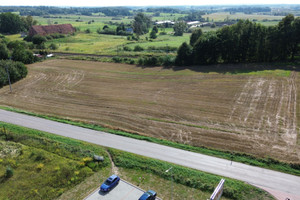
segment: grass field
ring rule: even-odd
[[[237,20],[235,19],[240,19],[247,20],[245,19],[253,20],[257,20],[259,23],[265,20],[271,20],[269,21],[276,20],[280,21],[283,17],[284,16],[277,16],[258,14],[249,14],[239,13],[231,14],[228,12],[218,12],[216,13],[209,14],[202,16],[206,19],[208,17],[210,21],[212,20],[216,22],[217,21],[223,21],[227,18]]]
[[[200,69],[191,70],[178,68],[172,69],[165,69],[160,67],[142,68],[131,65],[80,61],[58,60],[49,60],[45,62],[29,65],[29,74],[27,78],[13,85],[13,93],[9,93],[9,88],[5,87],[0,90],[0,104],[14,107],[38,113],[60,116],[120,129],[140,134],[164,139],[194,146],[203,146],[223,150],[243,152],[262,157],[272,157],[283,161],[300,163],[298,136],[299,132],[297,113],[299,90],[295,84],[299,80],[297,72],[278,70],[247,71],[225,70],[206,71],[204,65],[201,72],[196,71]]]

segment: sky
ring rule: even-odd
[[[237,5],[235,4],[242,5],[265,4],[300,4],[300,0],[205,0],[207,1],[201,0],[146,0],[148,1],[142,0],[0,0],[0,6],[8,6],[12,5],[17,6],[17,5],[26,6],[61,6],[84,7],[91,7],[114,6],[166,6],[187,5]]]

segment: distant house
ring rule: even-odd
[[[58,25],[46,25],[48,26],[35,25],[30,27],[28,35],[31,36],[38,35],[36,34],[41,35],[43,36],[52,34],[56,33],[65,34],[71,34],[75,32],[75,28],[70,24],[60,24]]]
[[[164,20],[166,21],[157,21],[156,20],[155,25],[168,25],[166,24],[170,25],[174,25],[175,23],[175,22],[168,20]]]

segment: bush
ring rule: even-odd
[[[156,33],[153,29],[150,34],[150,38],[152,39],[156,39],[157,37]]]
[[[11,82],[13,83],[27,76],[27,69],[25,65],[24,64],[20,62],[16,62],[8,60],[4,61],[3,59],[1,62],[0,60],[0,88],[8,84],[7,75],[5,67],[7,67],[9,72]]]
[[[122,58],[120,57],[116,57],[118,56],[112,58],[112,60],[116,63],[121,63],[122,62]]]
[[[89,28],[85,30],[85,33],[89,34],[90,32],[91,34],[91,30]]]
[[[103,30],[98,29],[97,32],[99,34],[105,34],[112,35],[116,35],[116,31],[115,30],[110,28],[107,28]]]
[[[125,51],[132,51],[132,49],[130,47],[126,46],[124,46],[123,49]]]
[[[45,42],[46,42],[46,37],[39,35],[34,35],[32,38],[33,45],[34,44],[39,45]]]
[[[30,64],[34,62],[35,60],[35,59],[32,52],[30,50],[22,48],[21,46],[20,48],[16,48],[13,50],[12,57],[14,61],[18,61],[23,63],[26,64]]]
[[[167,33],[163,31],[164,32],[160,32],[159,35],[167,35]]]
[[[135,50],[136,52],[139,51],[143,51],[144,49],[144,48],[138,45],[137,44],[134,48],[134,52]]]
[[[159,60],[161,64],[161,65],[166,66],[173,66],[175,63],[175,57],[170,55],[165,55],[167,56],[163,56],[159,58]]]
[[[5,176],[5,178],[10,178],[14,175],[14,171],[13,170],[9,165],[6,169]]]
[[[3,60],[10,58],[9,57],[9,51],[6,45],[4,44],[0,44],[0,60],[4,59]]]
[[[56,44],[52,43],[49,45],[49,49],[56,50],[58,47]]]
[[[140,65],[149,66],[159,66],[160,64],[159,59],[157,57],[151,56],[153,57],[147,57],[141,58],[138,60],[138,64]]]

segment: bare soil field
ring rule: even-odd
[[[238,74],[206,73],[187,70],[179,70],[165,69],[161,67],[142,68],[131,65],[82,61],[75,61],[54,59],[28,66],[29,73],[27,77],[13,85],[13,92],[9,93],[9,87],[0,88],[0,104],[38,113],[58,116],[121,129],[140,134],[179,142],[196,146],[203,146],[218,149],[244,152],[264,157],[269,156],[277,158],[283,161],[300,162],[299,121],[300,117],[299,110],[299,77],[298,72],[291,72],[289,76],[281,76],[273,74]]]

